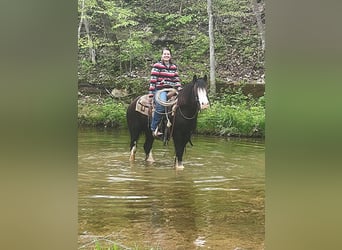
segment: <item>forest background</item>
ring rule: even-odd
[[[197,132],[201,133],[221,135],[256,136],[264,136],[265,124],[265,96],[245,95],[242,90],[245,84],[264,84],[265,68],[264,62],[265,48],[265,0],[258,0],[170,1],[146,0],[128,1],[79,0],[78,53],[79,112],[78,117],[80,125],[125,127],[125,110],[129,102],[136,96],[147,93],[151,65],[160,59],[162,47],[167,46],[172,49],[174,62],[178,65],[180,76],[183,83],[191,82],[193,75],[202,76],[210,72],[209,56],[208,6],[212,9],[215,58],[215,78],[216,92],[211,94],[210,99],[212,104],[210,109],[199,116]],[[94,87],[99,90],[94,98],[90,98],[90,89]]]

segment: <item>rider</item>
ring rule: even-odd
[[[182,85],[180,81],[176,65],[172,63],[171,58],[171,50],[166,47],[162,49],[161,61],[154,64],[151,71],[151,75],[149,87],[149,97],[154,97],[156,107],[154,113],[152,117],[151,128],[153,136],[157,137],[163,134],[158,131],[158,124],[160,123],[163,113],[165,113],[165,107],[158,103],[155,99],[155,93],[159,90],[167,88],[171,88],[180,89]],[[167,102],[167,92],[161,92],[159,97],[162,101]]]

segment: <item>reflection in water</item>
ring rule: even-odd
[[[173,146],[171,141],[168,146],[163,146],[159,140],[155,142],[153,151],[156,162],[151,164],[145,162],[141,140],[138,145],[137,160],[133,163],[129,163],[129,140],[127,131],[108,131],[79,129],[79,245],[81,249],[94,249],[94,245],[88,244],[98,237],[111,236],[106,238],[120,245],[133,248],[138,245],[140,249],[158,248],[163,249],[264,249],[264,141],[238,140],[198,136],[193,137],[194,147],[188,147],[184,156],[185,169],[181,171],[173,170]]]

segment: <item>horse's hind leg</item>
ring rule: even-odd
[[[152,134],[150,129],[146,129],[148,130],[145,130],[145,135],[146,139],[144,145],[144,150],[146,155],[146,159],[145,160],[149,162],[154,162],[154,159],[152,153],[152,147],[154,140],[154,138]]]
[[[129,160],[132,161],[136,160],[135,159],[136,149],[137,151],[136,146],[137,148],[136,143],[136,142],[135,140],[132,146],[132,142],[130,148],[130,156]]]
[[[132,161],[136,160],[135,159],[135,155],[137,150],[137,143],[139,136],[139,132],[133,132],[133,130],[130,130],[131,139],[130,144],[130,156],[129,160]]]

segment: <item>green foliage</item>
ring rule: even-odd
[[[237,92],[233,95],[224,95],[219,99],[213,101],[210,108],[199,115],[197,129],[198,133],[207,134],[233,136],[256,137],[261,137],[265,136],[265,116],[264,97],[256,101],[249,97],[244,96],[242,93]]]
[[[183,15],[171,13],[172,14],[168,14],[164,15],[165,20],[166,22],[165,29],[173,28],[174,27],[178,27],[184,25],[185,25],[191,22],[194,15],[190,14],[191,15]]]
[[[192,22],[195,15],[191,13],[187,15],[182,15],[178,13],[168,13],[154,12],[146,11],[143,15],[147,20],[149,24],[152,28],[154,33],[158,33],[162,34],[171,30],[172,31],[176,31],[179,29],[183,29],[184,27]]]
[[[194,36],[191,40],[188,45],[183,51],[182,56],[181,54],[181,59],[189,62],[194,60],[197,61],[201,60],[204,56],[208,55],[209,47],[208,49],[209,40],[208,36],[204,34],[199,34],[198,36]]]
[[[264,136],[265,128],[265,116],[264,109],[260,107],[253,107],[249,109],[245,109],[242,107],[237,107],[225,106],[216,102],[212,104],[211,108],[207,110],[199,116],[197,128],[198,133],[205,134],[221,135],[232,136],[242,136],[247,137],[258,136]]]
[[[148,92],[149,83],[149,79],[145,78],[134,78],[127,75],[123,75],[125,76],[116,77],[113,81],[115,82],[113,83],[108,84],[107,88],[114,88],[122,90],[126,90],[128,94],[129,94],[128,99],[123,98],[123,101],[127,102],[131,101],[131,99],[143,94],[147,94]]]
[[[81,0],[79,0],[79,19],[83,10],[83,15],[87,18],[90,28],[90,42],[87,37],[83,26],[79,43],[79,61],[83,61],[80,65],[79,70],[80,79],[90,82],[111,83],[115,77],[133,71],[139,71],[146,76],[147,60],[157,60],[160,56],[160,47],[169,46],[173,47],[175,61],[180,66],[180,70],[184,75],[199,74],[209,71],[208,30],[207,1],[177,1],[158,1],[146,0],[128,1],[116,0],[112,1],[98,0],[85,0],[85,5],[82,10]],[[215,23],[215,49],[217,69],[217,78],[222,79],[230,78],[235,80],[246,79],[258,79],[264,72],[263,53],[260,49],[260,40],[255,17],[249,0],[218,0],[213,2],[213,11]],[[89,47],[94,47],[96,54],[96,65],[85,64],[84,60],[90,60]]]
[[[242,96],[238,93],[234,96],[225,96],[213,101],[209,109],[205,110],[199,114],[197,126],[197,133],[202,134],[207,134],[225,136],[259,137],[265,136],[265,98],[263,97],[253,101]],[[88,99],[79,100],[78,121],[80,125],[126,128],[126,113],[127,105],[120,103],[109,98],[101,99],[88,98]]]
[[[78,121],[79,125],[93,126],[116,127],[125,127],[126,125],[125,115],[126,111],[126,106],[119,102],[113,102],[113,100],[109,98],[103,100],[99,99],[81,100],[78,106]]]
[[[106,7],[105,12],[103,13],[107,14],[114,19],[115,22],[112,28],[114,31],[120,28],[126,28],[129,26],[134,26],[138,24],[139,23],[133,19],[136,15],[132,10],[118,7],[114,5],[109,2],[104,2]]]
[[[118,46],[120,47],[120,51],[119,58],[122,62],[131,61],[129,60],[134,61],[134,66],[138,65],[142,63],[145,57],[151,49],[151,44],[149,43],[144,39],[147,34],[149,34],[147,31],[147,33],[143,31],[138,31],[134,32],[128,31],[129,35],[130,36],[126,39],[120,40],[118,42]]]
[[[243,93],[243,89],[244,83],[240,83],[240,85],[236,86],[231,86],[224,88],[221,92],[216,95],[213,100],[217,101],[223,105],[236,106],[248,107],[256,105],[256,100],[250,95],[246,95]]]
[[[88,59],[87,61],[84,57],[83,59],[79,60],[79,76],[85,75],[89,74],[91,69],[93,65],[92,64]]]

